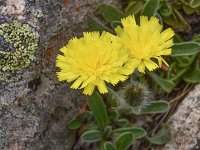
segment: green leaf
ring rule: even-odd
[[[134,1],[132,2],[126,7],[125,12],[127,15],[130,15],[139,13],[142,9],[144,4],[143,1]]]
[[[180,43],[175,43],[173,47],[172,48],[172,52],[171,56],[185,56],[192,55],[196,54],[200,52],[200,44],[196,42],[184,42]]]
[[[163,101],[159,100],[161,101],[153,101],[148,105],[145,107],[141,109],[141,114],[146,114],[161,113],[166,112],[169,108],[170,106],[168,102],[167,101]]]
[[[120,119],[119,118],[116,122],[117,126],[122,127],[123,126],[127,126],[129,124],[129,120],[124,118]]]
[[[200,6],[200,1],[198,0],[190,0],[190,3],[189,3],[192,8],[196,8]]]
[[[181,0],[181,2],[177,3],[182,6],[183,4],[188,5],[190,4],[187,2],[191,0]],[[181,6],[180,10],[182,8]]]
[[[92,117],[92,112],[91,111],[87,111],[82,115],[80,117],[82,121],[85,121],[87,119],[91,119]]]
[[[120,21],[122,17],[123,18],[125,16],[119,9],[112,5],[108,4],[100,4],[95,7],[95,12],[102,15],[105,20],[110,23],[114,21]]]
[[[104,145],[104,150],[116,150],[116,147],[110,142],[105,142]]]
[[[166,17],[171,15],[172,13],[172,8],[170,4],[165,0],[165,2],[164,0],[161,4],[161,6],[159,10],[159,11],[162,16],[166,16]]]
[[[130,132],[126,132],[122,134],[117,138],[116,143],[116,145],[118,150],[126,150],[132,145],[135,140],[134,139],[134,135]]]
[[[104,31],[111,32],[109,33],[114,33],[114,31],[110,29],[100,22],[94,18],[90,17],[89,17],[87,21],[89,28],[90,31],[98,31],[102,33]]]
[[[105,95],[108,103],[110,107],[116,108],[117,104],[117,102],[114,96],[110,93],[109,88],[110,87],[107,87],[109,92],[106,94]]]
[[[194,55],[186,56],[182,56],[174,57],[174,61],[175,61],[178,67],[182,68],[186,68],[190,66],[194,61],[196,57],[195,53]]]
[[[196,42],[200,44],[200,34],[196,34],[198,35],[193,36],[192,41]]]
[[[103,135],[103,136],[107,138],[111,135],[112,131],[112,126],[108,125],[108,126],[104,128]]]
[[[112,99],[119,100],[120,98],[112,88],[108,87],[107,86],[109,94],[111,97],[112,95]]]
[[[160,2],[160,0],[147,0],[147,1],[144,5],[141,15],[148,16],[149,19],[151,16],[155,16],[157,10]]]
[[[191,6],[185,5],[183,5],[183,10],[186,15],[190,15],[194,13],[195,11],[195,9],[190,7]]]
[[[173,89],[175,85],[172,81],[164,79],[159,76],[155,73],[151,72],[148,73],[148,74],[161,88],[166,92],[170,93]]]
[[[183,76],[184,81],[191,83],[200,83],[200,67],[199,66],[200,62],[198,61],[196,61],[195,66],[190,68],[184,76],[184,78]]]
[[[100,128],[103,128],[107,126],[109,122],[108,116],[105,105],[102,98],[97,92],[93,92],[93,94],[92,95],[88,97],[88,103],[89,107],[92,112],[95,119]]]
[[[112,110],[109,115],[109,118],[113,121],[117,121],[119,118],[119,112],[116,110]]]
[[[88,123],[84,129],[84,131],[95,130],[99,129],[98,128],[98,125],[94,123],[89,123],[89,125]]]
[[[176,67],[176,63],[174,62],[172,62],[169,66],[168,71],[166,73],[166,79],[168,80],[172,79],[170,78],[174,76],[174,68]]]
[[[147,137],[148,140],[153,144],[157,145],[161,145],[165,144],[169,142],[171,138],[169,130],[169,127],[166,123],[161,129],[155,136],[151,137]]]
[[[81,126],[82,122],[83,122],[87,119],[90,119],[91,117],[92,116],[90,111],[86,111],[85,113],[80,116],[76,117],[69,121],[68,126],[69,129],[77,129]]]
[[[71,120],[70,121],[68,124],[68,128],[71,129],[78,129],[81,125],[82,122],[81,121],[79,118],[74,118]]]
[[[113,130],[113,134],[116,138],[117,137],[123,133],[126,132],[130,132],[134,135],[135,139],[139,139],[145,137],[147,133],[143,128],[135,127],[123,127],[125,128],[120,128]]]
[[[189,68],[188,67],[186,68],[181,68],[183,69],[175,68],[178,70],[176,72],[178,73],[174,75],[176,76],[171,77],[170,80],[175,83],[178,84],[178,83],[183,75],[184,75]]]
[[[177,10],[172,8],[172,14],[169,16],[162,16],[164,22],[169,25],[173,27],[174,28],[179,31],[183,31],[186,32],[191,30],[191,28],[189,24],[188,24]]]
[[[183,5],[184,3],[185,5],[184,0],[181,1],[183,2],[177,2],[173,4],[173,8],[177,10],[181,10]]]
[[[173,39],[174,43],[180,43],[184,41],[181,35],[177,33],[173,36]]]
[[[84,132],[81,136],[81,138],[84,142],[88,142],[92,143],[93,142],[97,142],[101,140],[102,140],[102,136],[101,131],[97,130],[92,130]]]

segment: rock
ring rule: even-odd
[[[87,25],[86,21],[88,16],[92,15],[92,7],[95,3],[104,2],[110,3],[115,0],[4,0],[0,0],[0,87],[0,150],[36,150],[44,149],[53,150],[67,150],[72,148],[75,137],[75,134],[70,132],[67,128],[67,122],[74,117],[82,105],[85,101],[85,97],[77,90],[71,90],[66,82],[61,83],[57,81],[56,74],[55,59],[59,49],[66,44],[68,40],[74,36],[80,37],[83,31],[87,31]],[[25,44],[29,39],[34,44]],[[15,38],[17,42],[11,40]],[[20,63],[20,67],[15,66]]]
[[[170,142],[167,144],[165,146],[162,150],[199,150],[200,148],[200,85],[197,85],[184,99],[181,103],[175,114],[169,119],[171,134],[172,138]]]

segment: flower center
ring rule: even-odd
[[[102,68],[102,64],[100,60],[95,60],[89,64],[90,67],[88,68],[90,68],[92,73],[96,73],[100,71],[99,70]]]

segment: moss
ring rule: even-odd
[[[35,32],[33,28],[28,24],[24,24],[20,22],[15,21],[11,23],[5,23],[0,25],[0,80],[8,81],[12,79],[14,77],[13,74],[16,73],[25,68],[27,68],[34,59],[34,55],[38,47],[39,36],[37,32]]]

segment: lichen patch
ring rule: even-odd
[[[23,69],[28,67],[32,61],[34,61],[35,57],[35,53],[38,47],[39,35],[29,24],[24,24],[18,21],[15,21],[11,23],[5,23],[0,25],[0,80],[6,81],[6,82],[14,78],[13,74],[14,74]]]

